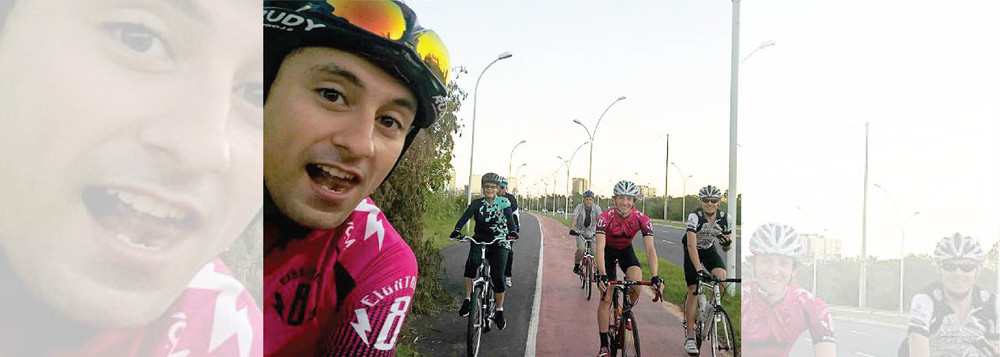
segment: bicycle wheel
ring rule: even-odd
[[[484,313],[482,308],[483,304],[483,287],[480,285],[476,285],[474,289],[473,297],[474,297],[471,303],[471,310],[469,315],[467,335],[467,348],[468,356],[478,356],[482,332],[483,322],[484,320],[483,315]]]
[[[637,325],[633,313],[629,311],[623,315],[622,323],[619,328],[619,332],[622,336],[622,357],[640,357],[640,350],[639,335]]]
[[[713,356],[731,356],[735,357],[739,355],[739,350],[736,345],[735,334],[730,317],[723,309],[717,309],[714,313],[711,320],[710,335],[712,342]]]
[[[617,290],[612,290],[612,302],[610,309],[609,319],[610,325],[608,331],[609,341],[610,339],[609,347],[610,357],[616,357],[621,346],[620,343],[620,337],[618,334],[621,321],[620,317],[618,314]],[[608,289],[612,289],[609,285]]]
[[[589,301],[591,298],[593,286],[593,265],[591,259],[585,259],[586,267],[584,268],[584,272],[586,275],[585,279],[586,299]]]

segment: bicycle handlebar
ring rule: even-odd
[[[626,281],[618,280],[614,280],[606,283],[610,286],[620,285],[626,288],[633,286],[648,286],[655,287],[655,284],[649,281],[632,281],[624,280]],[[658,289],[654,289],[655,295],[652,301],[656,302],[660,301],[662,297],[662,293]]]
[[[475,240],[469,236],[463,236],[460,238],[452,239],[461,242],[467,242],[471,244],[484,245],[490,245],[498,243],[513,242],[516,240],[507,239],[503,237],[495,237],[492,241],[486,242],[479,242]]]

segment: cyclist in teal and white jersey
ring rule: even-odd
[[[933,257],[937,266],[938,281],[921,290],[912,299],[907,339],[900,348],[900,356],[952,356],[977,357],[998,356],[998,339],[995,299],[993,294],[976,285],[986,254],[976,239],[956,233],[943,239],[937,244]]]
[[[577,205],[572,214],[571,221],[573,225],[570,234],[576,236],[576,248],[573,270],[574,274],[582,274],[580,264],[586,248],[585,238],[593,239],[596,232],[597,220],[597,216],[603,212],[600,207],[594,203],[594,193],[590,190],[586,190],[583,195],[583,203]]]
[[[478,242],[489,242],[496,238],[503,237],[516,240],[518,228],[513,220],[509,201],[505,198],[497,196],[500,180],[499,174],[487,173],[482,178],[481,184],[483,197],[473,200],[457,223],[451,235],[453,239],[461,236],[461,230],[469,219],[475,218],[475,229],[472,238]],[[504,330],[506,323],[503,314],[503,306],[506,286],[503,281],[503,273],[510,247],[509,243],[491,244],[486,247],[486,258],[489,262],[491,279],[494,289],[497,308],[493,319],[499,330]],[[470,313],[471,304],[472,280],[475,276],[482,259],[480,248],[473,245],[470,249],[464,272],[466,289],[464,300],[459,312],[460,316],[466,316]]]
[[[519,209],[517,200],[515,195],[508,192],[507,189],[508,183],[506,177],[501,176],[498,197],[504,197],[509,201],[515,226],[519,226]],[[508,257],[505,270],[505,283],[506,287],[512,287],[512,278],[513,245],[512,244]]]

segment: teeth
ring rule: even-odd
[[[354,176],[348,173],[329,166],[321,165],[317,165],[325,172],[330,175],[344,180],[353,180]]]
[[[120,233],[115,235],[116,239],[131,246],[146,250],[156,250],[158,247],[149,246],[141,243],[130,237]]]
[[[159,202],[153,198],[145,195],[108,189],[107,193],[115,196],[122,202],[129,205],[136,211],[158,218],[168,218],[182,220],[186,217],[187,213],[183,211]]]

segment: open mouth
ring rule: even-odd
[[[306,166],[307,173],[314,182],[325,190],[334,193],[343,193],[355,186],[360,182],[360,178],[356,175],[327,165],[313,163]]]
[[[102,228],[112,233],[115,239],[137,250],[153,251],[163,250],[173,243],[178,242],[198,227],[199,219],[192,210],[137,191],[118,188],[90,186],[82,191],[82,199],[89,212]]]

